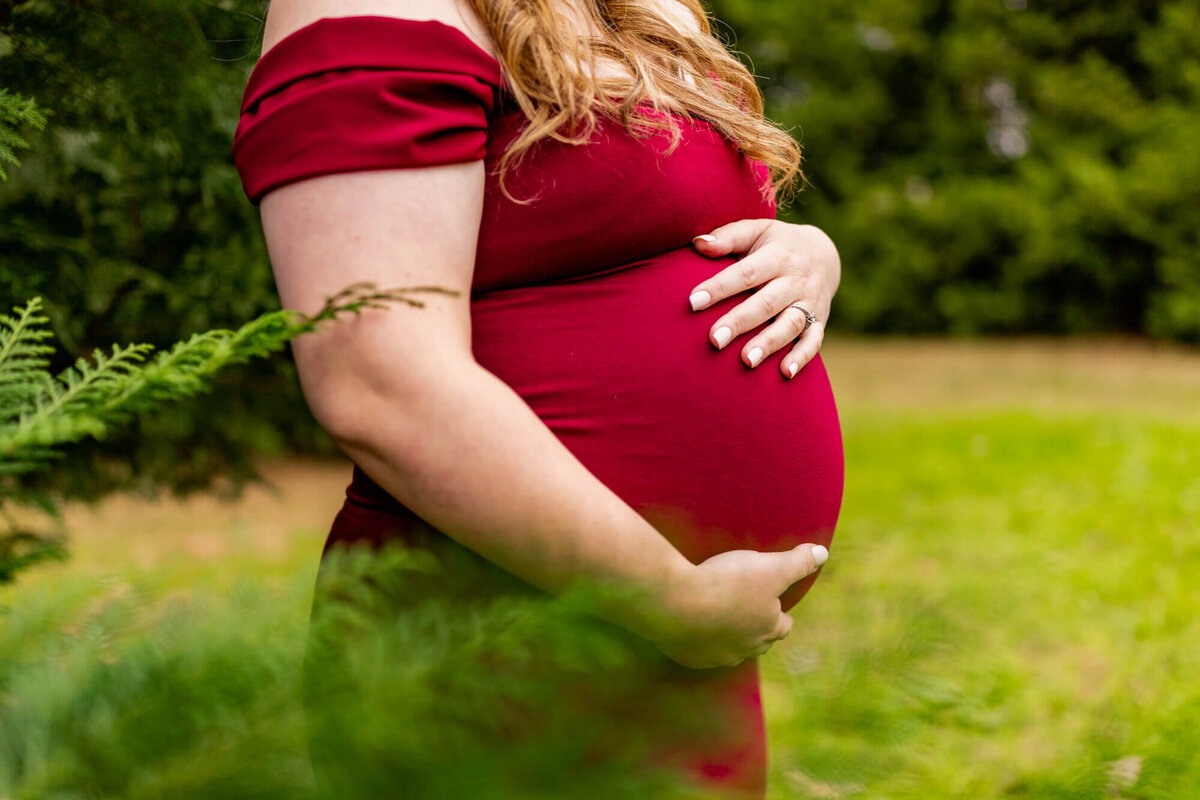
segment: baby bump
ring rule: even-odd
[[[744,337],[718,352],[708,342],[707,332],[716,319],[747,296],[734,297],[698,313],[686,303],[690,289],[729,262],[703,258],[688,247],[587,279],[515,288],[478,295],[472,299],[473,349],[479,363],[513,388],[591,472],[657,527],[693,563],[731,549],[781,550],[803,542],[830,543],[840,507],[843,484],[842,442],[832,390],[819,356],[790,381],[780,375],[776,355],[751,371],[738,358]],[[811,584],[811,578],[785,594],[785,605],[795,604]]]

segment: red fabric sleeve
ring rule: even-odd
[[[248,197],[255,206],[269,190],[309,177],[340,172],[466,162],[484,158],[489,121],[502,80],[499,63],[455,27],[436,21],[367,16],[322,18],[282,39],[259,60],[248,79],[231,153]]]

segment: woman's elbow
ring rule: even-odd
[[[453,403],[448,394],[467,391],[468,377],[460,365],[443,365],[438,371],[424,367],[410,368],[395,365],[382,369],[349,362],[338,370],[326,370],[319,376],[301,371],[301,381],[309,407],[315,419],[348,455],[362,449],[376,450],[383,447],[403,450],[445,423],[444,416]]]
[[[348,381],[326,382],[316,390],[306,390],[305,395],[310,411],[317,422],[343,450],[349,453],[352,449],[366,445],[373,435],[379,435],[379,402],[372,391]],[[376,424],[370,423],[374,417]]]

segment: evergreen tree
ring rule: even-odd
[[[63,349],[50,355],[51,368],[60,372],[81,356],[114,341],[142,341],[160,350],[193,333],[232,327],[280,308],[256,212],[245,198],[229,152],[247,74],[257,58],[265,0],[224,0],[214,3],[167,0],[0,0],[0,86],[52,113],[44,133],[23,125],[30,147],[20,153],[21,164],[0,187],[0,299],[6,307],[33,296],[43,297],[43,313]],[[185,398],[158,414],[139,417],[102,440],[84,440],[69,446],[57,470],[21,476],[27,489],[53,490],[63,496],[93,499],[120,488],[153,496],[164,486],[180,494],[225,484],[233,494],[256,475],[252,459],[256,454],[297,450],[334,455],[336,448],[308,414],[290,358],[256,360],[213,375],[213,391],[203,399]],[[195,424],[199,419],[221,419],[220,425]]]
[[[834,329],[919,333],[1127,333],[1200,341],[1200,55],[1200,6],[1189,0],[1124,0],[1096,5],[1057,0],[879,0],[784,2],[714,0],[715,12],[763,81],[770,115],[790,126],[806,148],[806,171],[811,183],[790,216],[825,228],[841,248],[845,277],[835,305]]]

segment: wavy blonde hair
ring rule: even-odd
[[[506,170],[538,142],[547,138],[570,144],[587,144],[594,132],[600,115],[619,120],[632,135],[643,137],[662,130],[671,133],[670,153],[681,141],[679,126],[661,112],[672,112],[688,119],[703,118],[734,142],[746,156],[763,162],[770,172],[762,187],[764,199],[789,200],[801,174],[801,148],[787,132],[763,116],[763,98],[749,70],[714,37],[709,20],[698,0],[578,0],[574,5],[599,36],[582,36],[576,22],[563,12],[564,0],[467,0],[490,34],[507,75],[509,91],[530,122],[502,155],[497,167],[503,189]],[[672,10],[687,12],[695,21],[697,30],[682,29],[668,17],[667,8],[654,3],[667,3]],[[598,66],[604,60],[623,66],[628,77],[600,76]]]

